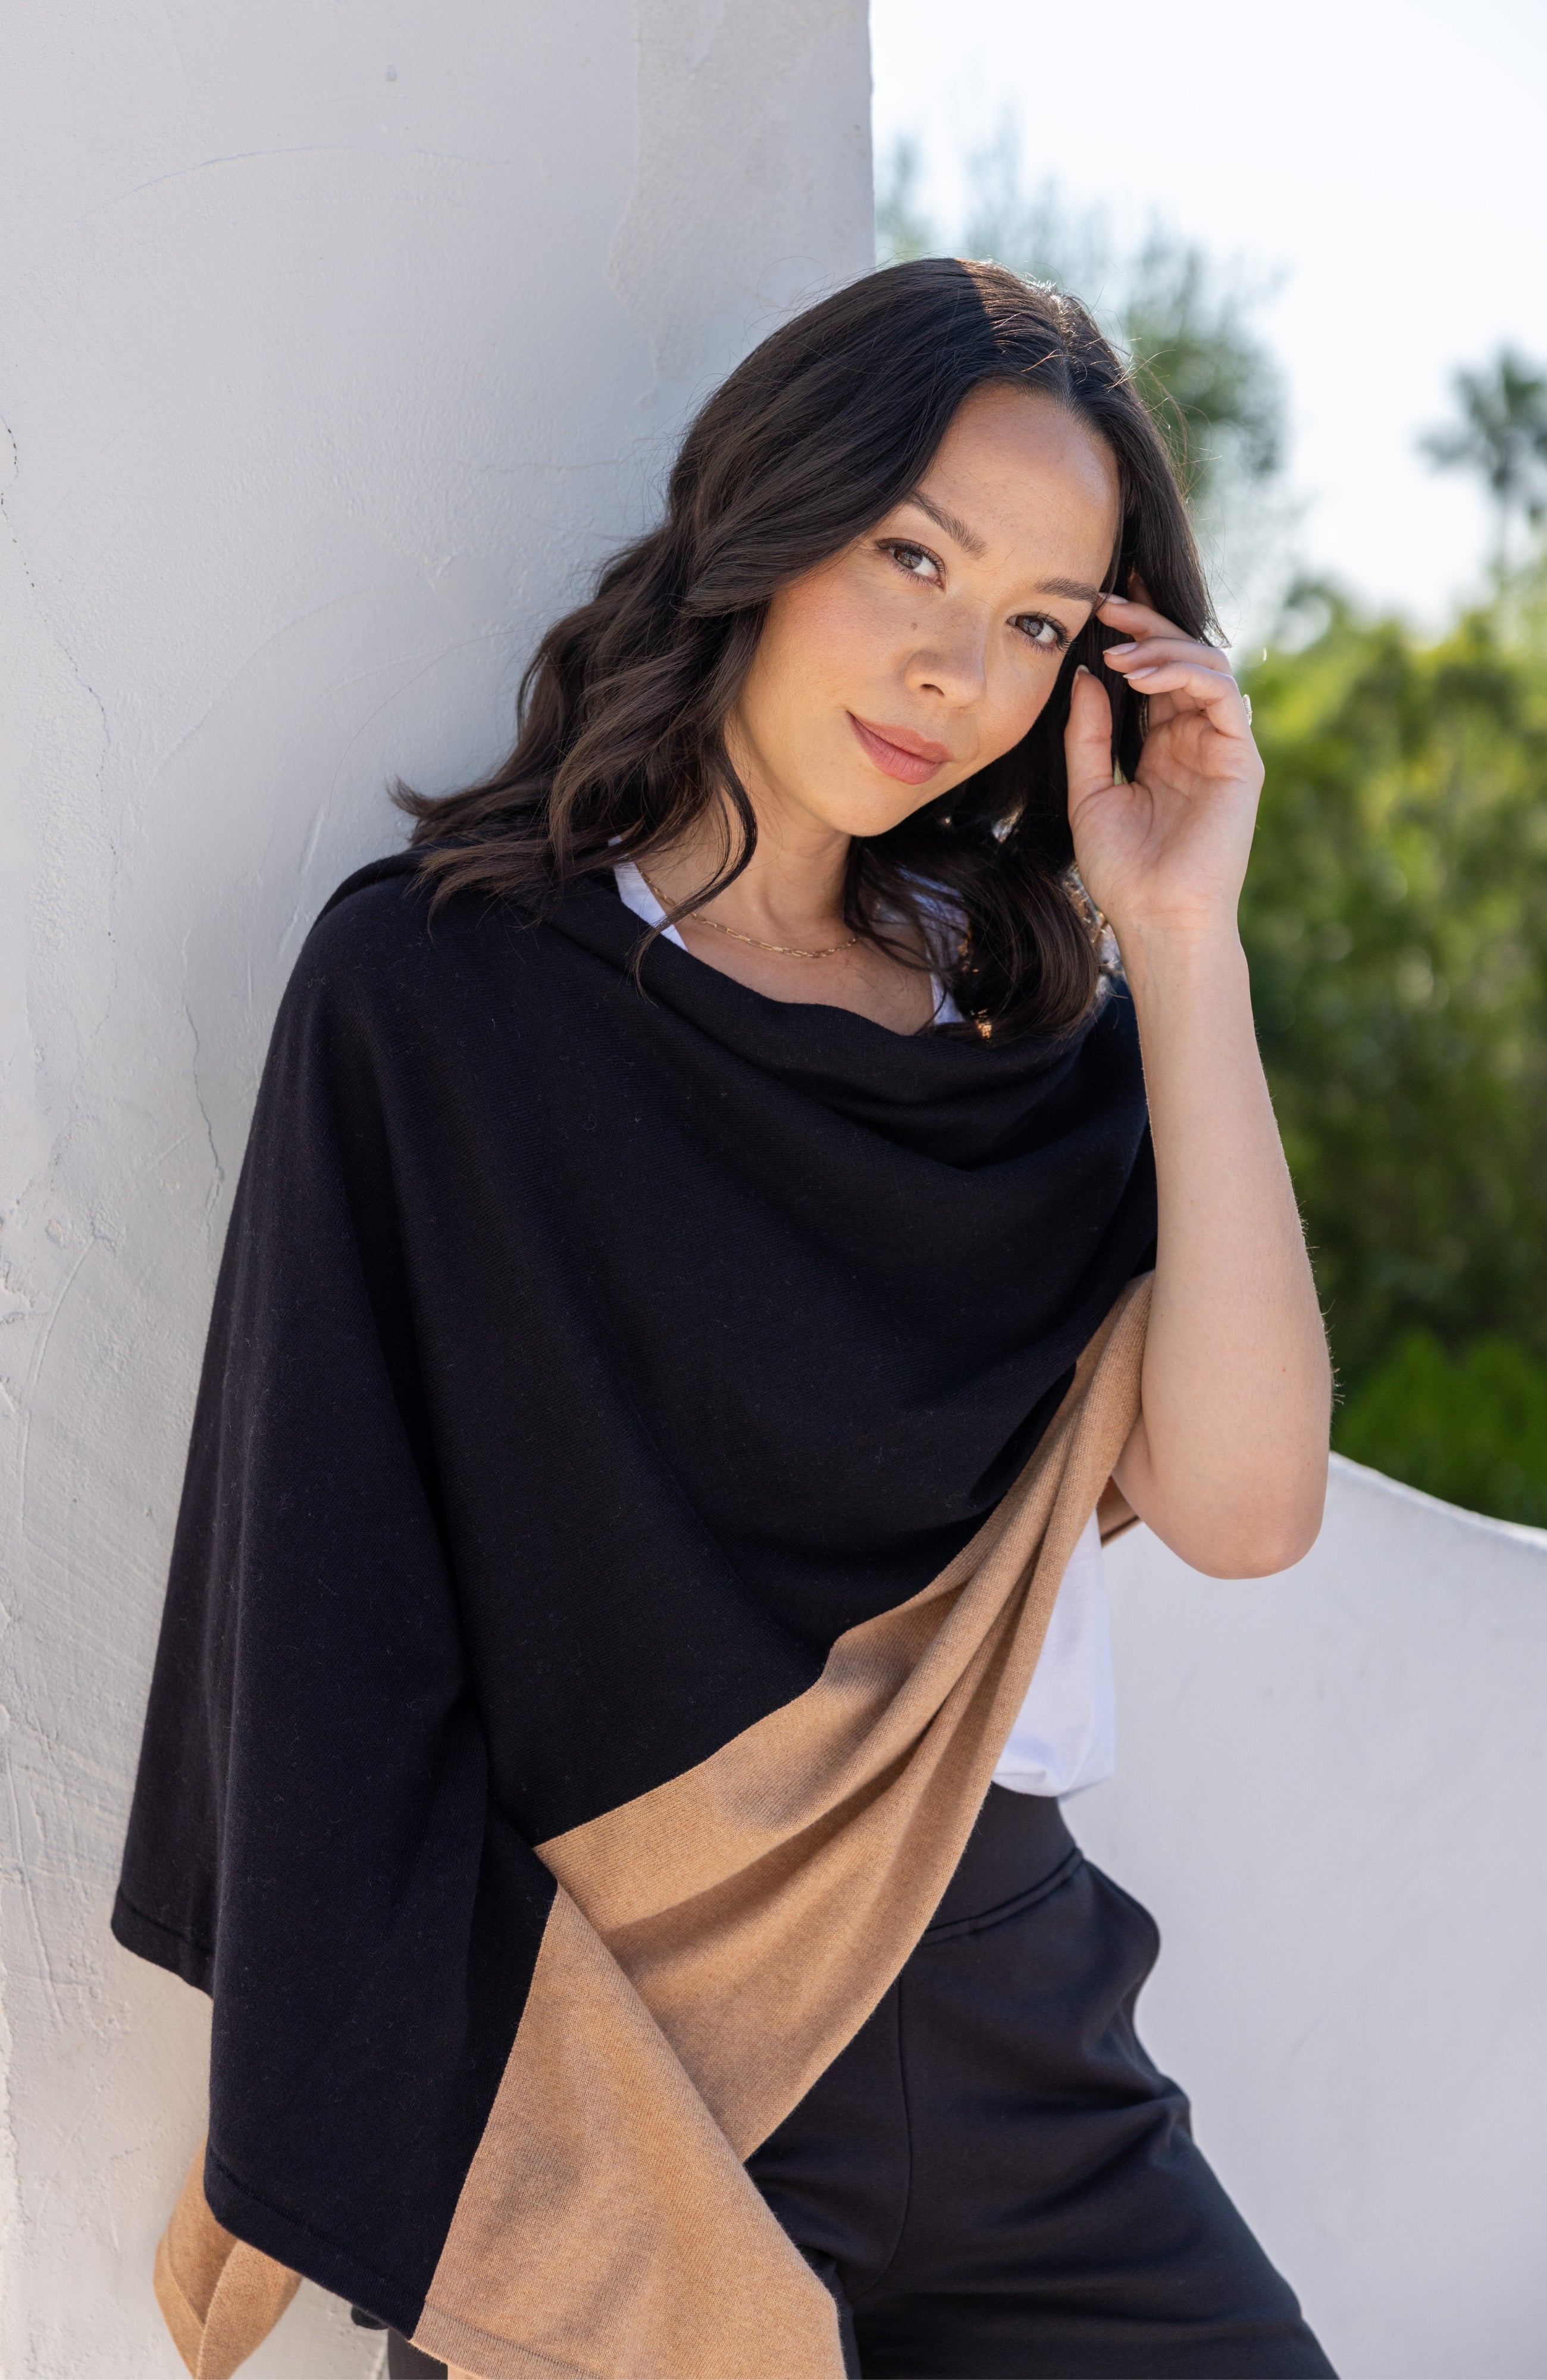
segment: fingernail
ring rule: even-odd
[[[1139,680],[1146,679],[1154,674],[1159,674],[1156,667],[1146,667],[1134,670],[1130,672],[1127,683],[1132,684]]]
[[[1128,655],[1136,650],[1136,640],[1129,640],[1112,645],[1105,649],[1105,658],[1109,660],[1116,657]]]

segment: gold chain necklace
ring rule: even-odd
[[[858,944],[860,937],[855,933],[840,943],[821,949],[779,945],[732,929],[695,910],[677,923],[690,922],[706,927],[728,938],[774,953],[815,960],[836,954]],[[669,912],[671,905],[640,868],[640,872],[641,879],[663,910]]]

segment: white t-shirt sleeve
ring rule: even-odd
[[[1097,1516],[1092,1513],[1066,1566],[1032,1682],[994,1773],[993,1782],[1022,1793],[1058,1796],[1076,1792],[1114,1774],[1115,1764],[1115,1693],[1102,1554]]]

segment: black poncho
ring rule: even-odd
[[[225,2230],[481,2374],[764,2372],[782,2320],[789,2371],[834,2370],[825,2301],[738,2167],[867,2014],[930,1916],[1024,1693],[1062,1566],[1131,1421],[1142,1298],[1122,1294],[1151,1253],[1155,1201],[1134,1017],[1121,986],[1063,1043],[899,1036],[834,1007],[773,1002],[664,942],[630,975],[640,925],[608,888],[580,886],[539,927],[469,893],[437,913],[406,856],[351,877],[311,932],[277,1017],[217,1287],[114,1930],[122,1943],[214,1996],[207,2205]],[[219,2260],[204,2244],[161,2276],[175,2331],[203,2330]],[[746,2278],[741,2301],[698,2270],[714,2238]]]

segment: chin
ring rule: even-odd
[[[819,799],[811,804],[829,826],[854,838],[872,838],[885,833],[939,796],[943,787],[932,782],[919,786],[903,785],[866,772],[862,780],[847,771],[829,779]]]
[[[922,801],[901,803],[857,799],[847,804],[822,805],[822,814],[827,822],[838,831],[857,840],[879,837],[890,832],[924,805]]]

